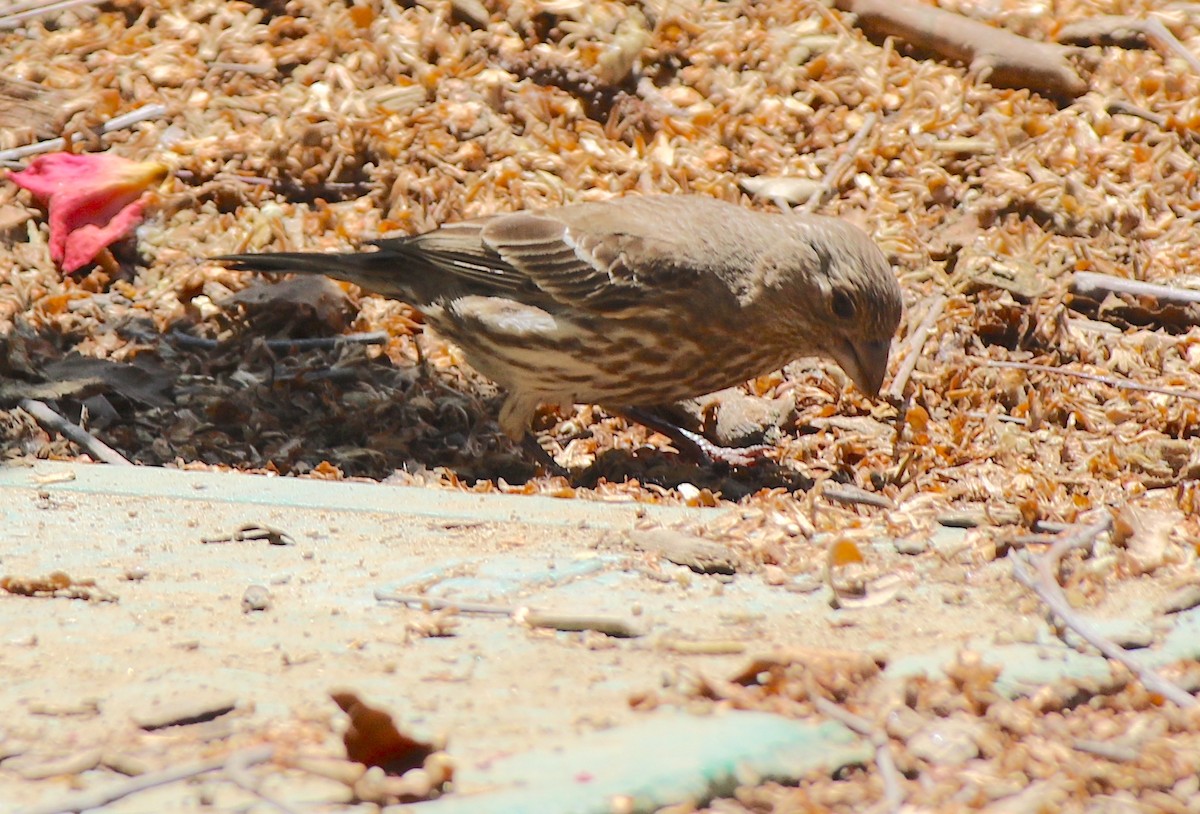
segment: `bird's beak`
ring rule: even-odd
[[[837,343],[831,348],[831,354],[861,392],[874,399],[880,391],[887,369],[891,343],[891,339],[881,340],[852,342],[847,339]]]

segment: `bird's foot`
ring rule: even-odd
[[[732,467],[755,467],[767,457],[766,453],[773,448],[769,445],[756,445],[738,448],[721,446],[698,434],[682,428],[677,428],[687,440],[683,443],[677,439],[671,439],[683,448],[680,453],[688,453],[702,464],[720,463]]]
[[[722,464],[731,467],[753,467],[766,458],[766,453],[773,448],[769,445],[757,445],[739,448],[726,447],[715,443],[698,433],[685,429],[654,413],[641,408],[627,407],[618,411],[621,415],[668,437],[685,457],[700,465]]]
[[[521,446],[525,452],[542,470],[546,476],[559,476],[570,479],[570,473],[555,460],[546,449],[544,449],[532,434],[527,434],[522,437]]]

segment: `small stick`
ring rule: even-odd
[[[247,749],[224,757],[214,758],[156,772],[144,774],[107,789],[90,790],[77,793],[55,803],[40,804],[18,810],[15,814],[73,814],[101,807],[136,793],[219,770],[236,761],[235,765],[245,768],[271,760],[275,750],[273,746],[265,745]]]
[[[801,208],[803,212],[811,214],[834,192],[841,176],[857,156],[862,143],[878,121],[878,115],[872,111],[864,119],[863,123],[855,134],[846,144],[841,156],[830,166],[821,182],[821,187],[811,195]]]
[[[51,13],[63,11],[79,6],[97,3],[100,0],[58,0],[58,2],[28,2],[15,5],[7,12],[0,16],[0,30],[10,29],[18,27],[23,21]]]
[[[883,395],[885,399],[893,402],[900,400],[919,359],[921,351],[943,310],[948,300],[944,295],[936,295],[930,305],[917,329],[907,339],[904,346],[905,355],[891,383]]]
[[[596,631],[615,638],[637,638],[643,634],[639,629],[625,620],[614,617],[584,616],[570,614],[531,612],[522,615],[518,620],[531,627],[551,629],[566,632]]]
[[[1108,293],[1121,293],[1154,298],[1160,301],[1185,305],[1200,303],[1200,290],[1187,289],[1166,285],[1129,280],[1109,275],[1090,272],[1075,272],[1070,286],[1073,292],[1099,301]]]
[[[132,463],[118,452],[89,433],[81,427],[69,421],[41,401],[26,398],[19,401],[19,406],[28,413],[47,431],[56,432],[79,446],[98,460],[113,465],[131,466]]]
[[[277,809],[284,814],[299,814],[298,810],[261,789],[261,784],[246,771],[253,763],[248,761],[248,752],[243,751],[232,755],[225,761],[224,768],[227,779],[234,784],[257,797],[265,803]]]
[[[349,334],[330,337],[314,337],[290,339],[264,339],[264,343],[271,351],[285,351],[294,350],[299,351],[334,348],[344,344],[384,344],[389,340],[389,334],[383,331]],[[168,336],[169,340],[180,346],[211,350],[218,348],[221,343],[217,340],[194,336],[174,329]]]
[[[394,602],[407,605],[416,605],[426,610],[436,610],[453,609],[463,613],[479,614],[503,616],[511,616],[518,610],[514,608],[484,603],[463,602],[420,594],[415,595],[399,594],[377,589],[374,594],[376,601]]]
[[[984,411],[968,411],[964,414],[969,417],[984,420],[996,420],[1000,422],[1022,425],[1028,425],[1028,420],[1022,417],[1005,414],[991,414]]]
[[[632,638],[641,636],[642,632],[623,619],[612,617],[598,617],[533,611],[525,608],[515,608],[483,603],[461,602],[422,595],[397,594],[377,589],[374,595],[377,601],[387,601],[419,606],[427,610],[454,609],[461,613],[471,613],[510,617],[531,627],[549,628],[567,632],[594,630],[616,638]]]
[[[1143,21],[1142,28],[1149,42],[1157,49],[1165,54],[1172,54],[1182,59],[1196,75],[1200,75],[1200,59],[1181,43],[1171,31],[1158,18],[1150,18]]]
[[[981,366],[987,367],[1023,370],[1061,375],[1100,383],[1119,388],[1200,401],[1200,391],[1182,390],[1154,386],[1103,375],[1033,363],[995,360],[984,360]]]
[[[850,505],[866,505],[878,508],[893,509],[894,505],[892,501],[883,495],[865,490],[855,486],[841,484],[843,485],[826,485],[820,492],[821,496],[835,502]]]
[[[871,741],[875,749],[875,758],[884,786],[884,798],[887,811],[894,814],[900,811],[904,802],[904,795],[900,781],[900,774],[896,766],[886,734],[861,716],[856,715],[818,694],[810,687],[809,696],[818,712],[843,724],[853,731]]]
[[[1111,115],[1128,115],[1143,119],[1152,123],[1161,128],[1166,126],[1167,118],[1137,106],[1117,99],[1106,106],[1106,112]],[[1088,272],[1078,272],[1078,274]]]
[[[1106,512],[1101,520],[1069,529],[1053,544],[1048,552],[1036,561],[1036,576],[1030,573],[1015,550],[1008,555],[1015,579],[1034,591],[1051,612],[1060,618],[1062,623],[1098,650],[1107,658],[1120,663],[1136,675],[1146,688],[1171,701],[1181,708],[1197,707],[1198,701],[1182,688],[1159,675],[1156,671],[1143,665],[1123,648],[1101,635],[1090,623],[1075,612],[1063,594],[1056,575],[1063,557],[1072,549],[1091,544],[1095,538],[1112,527],[1112,517]]]
[[[834,7],[855,14],[859,26],[878,37],[893,36],[947,59],[965,63],[980,79],[998,87],[1025,88],[1056,97],[1074,98],[1088,91],[1088,84],[1071,63],[1072,49],[1053,43],[1035,41],[946,10],[907,0],[834,0]]]
[[[100,133],[106,134],[129,127],[140,122],[160,117],[168,113],[165,105],[155,103],[145,105],[125,114],[110,119],[101,126]],[[32,155],[66,149],[67,140],[61,137],[0,151],[0,163],[8,163]]]

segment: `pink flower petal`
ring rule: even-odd
[[[168,172],[167,167],[157,162],[134,162],[109,154],[85,154],[53,153],[36,157],[22,172],[9,173],[8,178],[46,202],[49,210],[50,238],[49,245],[51,257],[68,274],[91,261],[99,252],[131,230],[143,218],[144,204],[140,199],[150,187],[162,181]]]
[[[64,273],[68,274],[86,265],[105,248],[129,232],[142,220],[144,205],[143,201],[134,201],[121,209],[104,223],[83,223],[72,228],[65,236],[60,265]]]

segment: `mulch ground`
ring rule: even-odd
[[[0,31],[0,150],[66,134],[72,149],[163,161],[173,170],[144,223],[95,267],[65,278],[49,260],[43,212],[11,183],[0,186],[0,453],[7,462],[87,457],[16,405],[25,397],[45,401],[135,464],[224,468],[328,479],[363,478],[450,488],[544,493],[569,498],[741,504],[736,519],[710,531],[766,567],[797,575],[855,563],[828,555],[830,538],[919,537],[945,521],[978,526],[960,562],[982,564],[1004,554],[1014,539],[1064,527],[1099,509],[1118,516],[1110,561],[1075,598],[1099,603],[1112,580],[1160,579],[1164,592],[1195,576],[1200,412],[1200,312],[1183,297],[1084,290],[1073,282],[1081,271],[1198,292],[1200,69],[1200,31],[1191,5],[1013,2],[943,6],[1039,42],[1052,42],[1070,22],[1121,13],[1065,58],[1082,79],[1077,94],[992,86],[986,71],[937,56],[935,43],[892,39],[823,4],[790,0],[621,3],[586,0],[146,3],[120,0],[51,13]],[[860,397],[831,364],[807,360],[687,408],[695,424],[734,442],[771,442],[770,460],[757,470],[721,471],[682,462],[664,439],[587,405],[540,414],[536,430],[573,478],[542,477],[497,428],[498,393],[407,306],[324,281],[281,282],[235,273],[205,259],[241,251],[351,249],[378,235],[423,230],[463,217],[634,193],[688,191],[768,209],[781,202],[851,219],[872,234],[896,267],[907,309],[895,346],[891,400]],[[1063,811],[1115,794],[1114,810],[1195,811],[1197,718],[1128,682],[1060,705],[995,699],[984,668],[966,665],[946,685],[922,685],[896,700],[826,687],[827,694],[882,723],[898,707],[917,715],[972,718],[978,770],[1004,779],[1014,796],[1064,770]],[[882,792],[878,775],[869,772],[794,790],[756,785],[720,810],[851,810]],[[898,760],[912,805],[981,809],[1007,796],[973,791],[977,776],[903,756]],[[813,686],[781,668],[771,689],[708,691],[706,696],[806,715]],[[1134,728],[1157,727],[1130,760],[1070,749],[1070,738]],[[166,106],[162,115],[101,135],[102,123],[147,103]],[[899,750],[916,726],[886,729]]]

